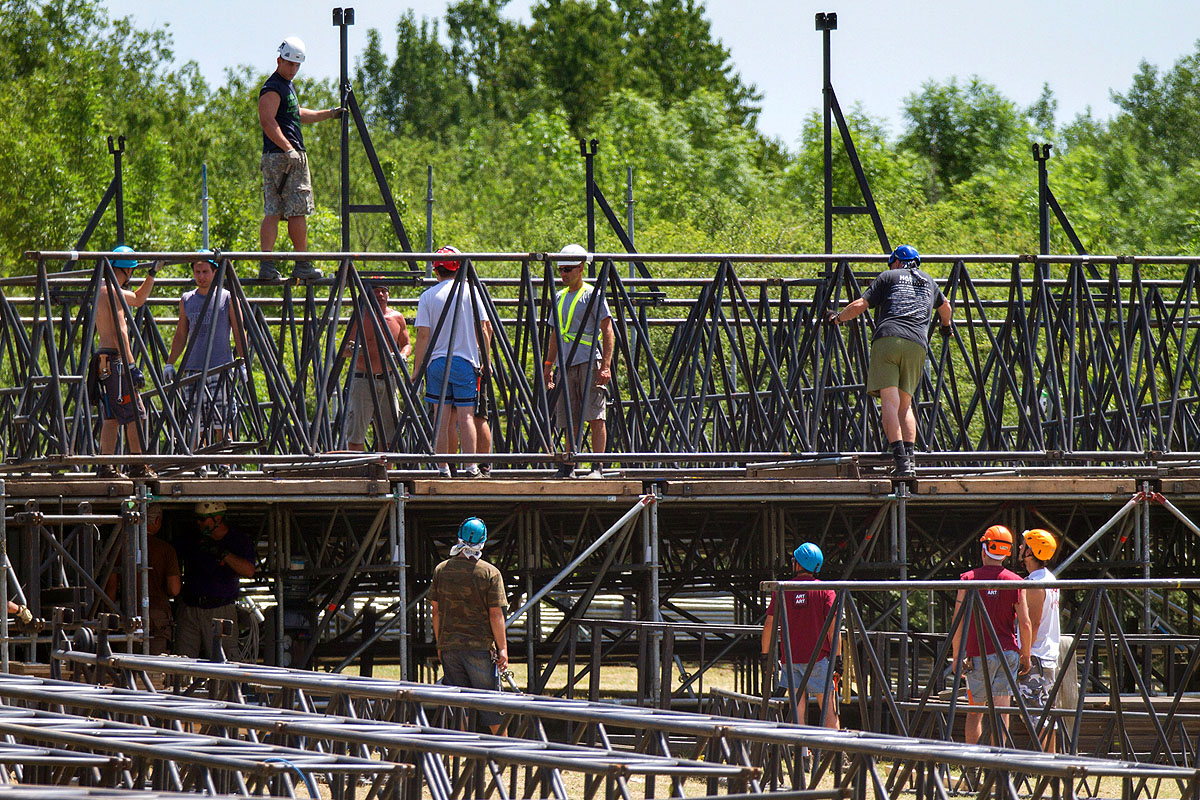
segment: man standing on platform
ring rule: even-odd
[[[1031,628],[1034,632],[1031,650],[1031,666],[1020,682],[1021,694],[1035,720],[1050,701],[1050,693],[1057,676],[1060,640],[1059,593],[1057,588],[1031,587],[1025,590]],[[1056,576],[1046,566],[1056,552],[1057,542],[1053,535],[1043,528],[1024,531],[1019,556],[1030,581],[1056,581]],[[1055,718],[1051,716],[1048,730],[1042,737],[1044,752],[1056,752]]]
[[[344,108],[313,110],[301,107],[292,82],[305,58],[305,45],[298,37],[289,36],[279,45],[276,70],[265,82],[259,94],[258,115],[263,136],[261,167],[264,180],[264,216],[260,230],[261,251],[270,253],[275,247],[280,221],[286,217],[289,237],[296,252],[308,251],[307,216],[315,211],[308,161],[300,125],[341,117]],[[296,260],[291,276],[301,281],[320,279],[323,273],[307,260]],[[280,276],[274,260],[264,259],[260,264],[258,280],[276,280]]]
[[[835,675],[839,673],[838,663],[840,656],[831,660],[836,632],[831,622],[817,650],[818,639],[835,604],[836,594],[831,590],[814,589],[801,591],[787,591],[783,592],[787,613],[788,645],[790,652],[780,643],[780,658],[783,662],[778,682],[781,687],[800,691],[797,700],[799,710],[806,710],[809,691],[816,699],[821,713],[821,724],[826,728],[839,729],[837,689]],[[819,582],[816,576],[823,564],[823,553],[815,543],[803,543],[792,554],[794,573],[793,580]],[[761,657],[766,668],[773,670],[775,663],[771,656],[776,620],[778,616],[777,594],[773,594],[765,620],[761,640]],[[800,684],[815,649],[816,659],[806,684]],[[828,706],[824,701],[826,690],[832,684],[832,692]]]
[[[165,381],[174,382],[176,375],[174,362],[190,348],[181,366],[185,378],[208,372],[203,385],[197,379],[183,387],[185,405],[200,418],[201,444],[216,444],[223,441],[227,431],[232,435],[238,409],[236,397],[235,377],[231,369],[220,369],[234,362],[234,349],[243,362],[236,374],[236,381],[245,387],[249,382],[245,359],[244,340],[240,328],[240,318],[229,291],[223,287],[218,294],[209,296],[217,267],[216,260],[200,257],[191,264],[196,288],[183,294],[180,301],[177,325],[163,373]]]
[[[462,523],[449,558],[435,568],[430,590],[433,629],[446,685],[499,690],[499,673],[508,669],[505,617],[507,602],[503,578],[499,570],[480,556],[487,539],[487,527],[480,518],[470,517]],[[479,720],[495,734],[500,732],[502,718],[498,713],[479,711]]]
[[[478,453],[477,430],[474,415],[483,364],[490,354],[492,330],[482,299],[465,279],[461,284],[461,290],[456,291],[456,278],[462,259],[433,260],[433,268],[439,283],[420,294],[416,319],[417,339],[414,351],[414,377],[418,374],[428,351],[429,362],[425,370],[425,400],[432,406],[435,419],[442,405],[441,422],[436,433],[436,453],[451,453],[451,425],[456,426],[463,453]],[[480,477],[478,466],[472,463],[465,466],[464,474],[468,477]],[[459,255],[459,251],[450,245],[436,251],[443,256]],[[438,463],[439,475],[450,478],[449,464]]]
[[[562,384],[554,415],[557,427],[565,430],[570,423],[578,433],[574,447],[581,447],[584,421],[590,425],[592,453],[602,454],[606,448],[606,411],[615,338],[609,309],[604,295],[594,296],[594,287],[583,280],[583,268],[589,257],[583,247],[577,244],[569,244],[561,251],[569,256],[558,261],[558,268],[563,287],[555,297],[558,329],[549,338],[543,374],[547,390],[553,390],[558,383]],[[555,373],[558,363],[558,341],[561,337],[566,362],[566,372]],[[603,462],[596,461],[586,477],[599,479],[603,477]],[[559,465],[557,478],[571,478],[574,467],[564,463]],[[598,329],[600,342],[595,341]]]
[[[963,622],[966,626],[965,660],[962,665],[967,684],[969,701],[972,705],[985,704],[1006,708],[1010,706],[1014,679],[1029,672],[1032,634],[1025,596],[1018,583],[1013,589],[985,588],[977,590],[973,612]],[[1019,576],[1003,567],[1004,560],[1012,554],[1013,534],[1004,525],[992,525],[981,537],[981,566],[959,575],[961,580],[998,581],[1020,581]],[[966,712],[965,737],[968,744],[978,743],[982,733],[983,712]],[[958,664],[962,639],[960,625],[951,630],[952,664]],[[999,716],[1002,730],[996,732],[996,745],[1004,746],[1008,713]],[[957,619],[966,599],[966,590],[959,589],[952,618]],[[987,623],[974,616],[983,610],[996,634],[995,642],[989,633]],[[977,637],[977,627],[983,627],[983,641]]]
[[[929,320],[934,308],[938,311],[943,336],[948,338],[951,332],[952,307],[930,275],[919,269],[920,257],[914,246],[902,245],[891,254],[888,261],[889,269],[877,276],[861,297],[848,304],[844,310],[828,312],[826,324],[836,325],[849,321],[869,308],[878,309],[871,349],[867,381],[867,394],[880,399],[882,423],[895,464],[894,476],[901,478],[915,477],[915,458],[916,419],[912,404],[919,385],[926,358]],[[900,268],[889,268],[898,261]]]
[[[103,456],[114,454],[122,425],[125,430],[129,451],[133,454],[143,453],[143,433],[141,427],[147,415],[138,390],[144,382],[141,370],[136,366],[131,347],[127,321],[121,299],[132,309],[140,308],[147,300],[154,286],[158,263],[151,265],[146,278],[136,292],[126,289],[138,262],[131,259],[115,259],[111,263],[119,287],[112,288],[102,277],[95,300],[95,327],[100,345],[92,356],[88,372],[88,388],[94,402],[99,404],[102,423],[100,439],[100,451]],[[125,479],[125,475],[109,463],[98,467],[97,477],[103,479]],[[144,464],[133,464],[128,477],[137,478],[155,478],[157,473]],[[120,244],[113,252],[131,253],[133,248]]]
[[[175,548],[159,536],[163,523],[163,509],[160,503],[151,503],[147,509],[148,550],[147,555],[148,577],[148,617],[145,621],[151,654],[170,653],[172,625],[171,599],[179,595],[181,590],[181,572]],[[107,595],[115,599],[121,588],[119,570],[115,570],[109,579],[106,588]]]
[[[255,577],[255,555],[253,543],[245,533],[228,525],[225,520],[226,506],[222,502],[205,501],[196,504],[195,511],[198,533],[194,536],[179,537],[176,543],[183,570],[183,582],[177,626],[176,653],[183,656],[212,658],[213,619],[230,620],[237,627],[237,602],[240,592],[240,579]],[[236,640],[235,636],[222,638],[222,646],[229,656],[228,647]]]
[[[365,451],[368,426],[376,419],[377,450],[390,450],[400,412],[396,391],[388,392],[387,367],[379,346],[373,312],[367,308],[362,315],[357,315],[351,320],[341,355],[345,356],[361,337],[350,387],[345,422],[350,450]],[[411,351],[406,321],[401,313],[388,307],[389,289],[380,277],[367,281],[379,311],[387,348],[394,353],[398,360],[407,358]],[[399,372],[391,378],[391,385],[395,388],[400,377]]]

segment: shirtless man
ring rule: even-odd
[[[120,426],[124,425],[131,454],[143,453],[141,424],[147,416],[137,388],[143,383],[141,371],[135,366],[130,344],[127,321],[114,289],[102,278],[97,292],[95,325],[99,340],[99,349],[93,354],[88,376],[95,375],[98,389],[96,400],[100,407],[102,421],[101,436],[101,456],[115,453]],[[153,288],[158,264],[152,265],[145,279],[135,293],[127,288],[136,264],[134,260],[118,259],[111,262],[124,301],[134,310],[144,304]],[[98,467],[97,476],[106,479],[125,479],[125,475],[109,463]],[[131,465],[129,478],[154,478],[156,474],[144,464]],[[131,253],[133,248],[122,245],[114,248],[114,252]]]
[[[387,367],[379,348],[374,320],[370,318],[362,320],[356,318],[351,321],[341,355],[344,357],[355,344],[361,329],[362,335],[351,383],[345,423],[350,450],[365,451],[367,429],[375,417],[375,408],[379,409],[377,432],[377,445],[384,449],[390,448],[395,432],[400,410],[395,389],[388,393],[385,375]],[[388,334],[388,347],[401,359],[406,359],[412,351],[404,315],[388,307],[389,293],[388,286],[377,279],[368,280]],[[399,375],[394,375],[392,381],[393,387],[398,387]]]

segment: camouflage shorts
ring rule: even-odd
[[[290,159],[286,153],[263,153],[261,161],[261,169],[264,181],[264,212],[266,216],[294,217],[311,215],[315,209],[308,163],[307,154],[301,150],[299,162]]]
[[[1019,686],[1022,698],[1027,706],[1032,709],[1045,707],[1049,700],[1049,693],[1052,688],[1056,678],[1056,665],[1051,662],[1045,662],[1033,656],[1030,671],[1019,679]]]

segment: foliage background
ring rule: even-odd
[[[540,0],[527,26],[501,17],[505,0],[459,0],[437,21],[402,15],[391,32],[370,31],[356,62],[354,86],[414,246],[424,247],[426,165],[434,166],[435,240],[469,250],[551,250],[584,238],[582,137],[600,140],[597,180],[622,218],[626,166],[635,170],[637,244],[644,251],[816,252],[822,250],[820,117],[810,116],[794,150],[756,130],[757,91],[743,82],[695,0]],[[124,134],[127,243],[139,249],[185,250],[200,247],[199,169],[203,161],[209,168],[213,247],[257,250],[262,201],[255,99],[265,74],[230,70],[220,86],[208,85],[193,62],[175,68],[167,34],[138,28],[87,0],[0,0],[0,229],[0,274],[29,270],[22,251],[72,247],[112,176],[104,137]],[[1051,185],[1089,249],[1097,253],[1192,254],[1200,243],[1200,45],[1197,52],[1166,68],[1144,63],[1116,99],[1120,111],[1108,120],[1084,115],[1058,125],[1051,88],[1027,109],[972,76],[922,86],[905,101],[905,129],[893,138],[867,108],[848,110],[851,129],[892,240],[912,242],[925,252],[1035,252],[1037,174],[1028,149],[1033,141],[1052,142]],[[309,222],[312,249],[338,249],[337,124],[306,126],[318,211]],[[879,248],[867,220],[838,221],[837,250],[871,253]],[[357,222],[353,242],[363,249],[393,249],[396,241],[381,217]],[[302,78],[297,83],[303,105],[318,109],[336,104],[336,85]],[[375,203],[368,165],[355,150],[353,201]],[[848,163],[837,163],[835,203],[859,202]],[[116,243],[111,213],[91,241],[99,249]],[[601,225],[600,249],[621,249]],[[1066,238],[1055,232],[1053,251],[1070,252]],[[384,36],[394,39],[395,59],[384,56]]]

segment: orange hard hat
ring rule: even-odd
[[[1023,539],[1036,559],[1043,562],[1049,561],[1055,554],[1057,547],[1057,542],[1051,533],[1043,529],[1034,529],[1023,532]]]
[[[989,555],[998,558],[1003,558],[1012,554],[1013,535],[1007,527],[1002,525],[991,525],[984,533],[980,540],[984,545]]]

